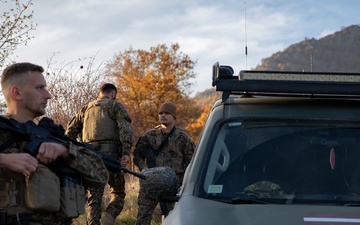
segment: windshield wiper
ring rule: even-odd
[[[257,199],[249,198],[245,198],[235,197],[237,198],[230,199],[232,205],[233,204],[268,204],[267,202],[261,201]]]
[[[249,198],[243,198],[237,197],[235,198],[210,198],[210,199],[225,203],[232,204],[268,204],[267,202],[261,201],[257,199]]]

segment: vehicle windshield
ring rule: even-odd
[[[234,203],[262,202],[260,203],[318,204],[359,205],[360,199],[360,124],[354,121],[286,120],[269,119],[265,120],[250,120],[243,120],[229,121],[220,125],[209,151],[205,166],[203,170],[197,192],[199,197]]]

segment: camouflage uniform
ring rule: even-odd
[[[186,132],[176,127],[172,135],[167,139],[169,139],[167,143],[160,152],[156,151],[167,136],[166,134],[160,125],[147,132],[139,138],[134,151],[134,164],[141,170],[146,167],[152,167],[147,164],[146,158],[144,155],[144,151],[153,150],[155,154],[156,166],[161,167],[171,167],[175,172],[178,180],[177,189],[181,186],[185,170],[190,162],[194,152],[194,144]],[[142,186],[140,188],[138,199],[138,215],[136,223],[138,225],[151,225],[152,214],[159,200],[158,198],[152,199],[147,197],[145,193],[146,187]],[[173,204],[168,204],[169,211],[173,208]]]
[[[0,186],[14,180],[17,182],[16,191],[12,192],[16,196],[11,196],[11,198],[16,199],[16,204],[5,203],[4,198],[0,198],[0,207],[4,207],[4,209],[8,210],[9,215],[25,212],[29,213],[30,225],[36,224],[49,225],[62,225],[70,222],[69,218],[64,218],[60,212],[54,213],[34,211],[27,207],[24,200],[25,196],[25,177],[21,174],[15,173],[5,169],[0,169]],[[70,155],[62,159],[63,162],[77,171],[87,185],[102,185],[106,183],[108,179],[108,172],[101,159],[92,152],[83,147],[76,146],[70,142],[65,144],[68,147]],[[23,148],[26,142],[22,141],[17,141],[18,140],[17,134],[7,131],[0,131],[0,146],[8,140],[16,140],[17,142],[12,143],[9,147],[2,151],[2,153],[23,153]],[[43,193],[51,196],[54,193]],[[1,190],[4,187],[0,187]]]
[[[255,183],[244,188],[244,193],[247,195],[258,198],[280,198],[291,199],[295,196],[287,194],[286,194],[281,187],[277,184],[270,181],[260,181]]]
[[[130,116],[122,103],[107,97],[101,97],[83,107],[69,123],[66,133],[70,137],[74,139],[79,138],[83,142],[90,143],[97,150],[120,160],[123,155],[129,155],[134,139]],[[105,211],[110,214],[115,218],[120,214],[123,208],[125,196],[125,180],[123,174],[117,174],[109,172],[109,183],[111,195],[111,199]],[[89,188],[88,193],[87,224],[99,225],[101,216],[101,204],[104,191],[104,185],[99,187]],[[121,152],[118,151],[121,147]]]

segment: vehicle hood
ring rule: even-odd
[[[174,210],[172,210],[162,225],[212,225],[225,224],[229,225],[233,224],[250,225],[277,225],[281,224],[304,225],[311,225],[316,224],[327,225],[334,224],[338,225],[345,224],[356,224],[360,223],[360,211],[358,207],[301,205],[249,204],[237,204],[237,205],[218,202],[210,200],[198,198],[191,195],[181,197],[179,201],[175,206]]]

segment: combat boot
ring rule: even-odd
[[[113,225],[114,221],[115,221],[115,217],[114,217],[109,213],[105,213],[104,217],[101,221],[101,225]]]

